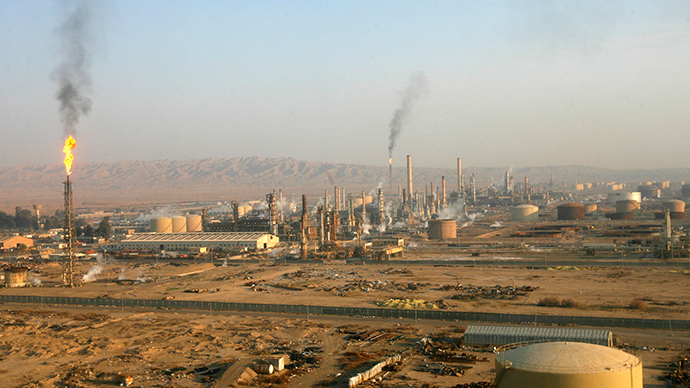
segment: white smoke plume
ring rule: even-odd
[[[499,221],[494,222],[492,225],[489,226],[492,228],[498,228],[503,227],[503,224]]]
[[[461,228],[464,227],[471,226],[477,218],[481,218],[486,216],[485,215],[481,213],[470,213],[472,214],[468,214],[467,217],[469,220],[462,225]]]
[[[149,221],[152,219],[160,217],[171,217],[175,215],[170,206],[165,206],[160,208],[154,209],[148,212],[149,213],[140,212],[138,216],[134,221]]]
[[[34,286],[39,286],[42,282],[40,278],[38,276],[29,274],[29,280],[32,284]]]
[[[79,121],[81,115],[88,115],[91,109],[92,103],[91,99],[84,95],[84,91],[90,88],[92,81],[89,73],[90,55],[87,47],[91,40],[89,28],[91,18],[90,1],[77,1],[72,9],[66,10],[68,14],[57,29],[57,33],[61,41],[60,53],[62,58],[52,74],[59,85],[55,97],[60,103],[61,122],[64,124],[64,135],[76,135],[76,125]]]
[[[438,218],[443,219],[452,219],[459,220],[464,219],[466,215],[465,212],[465,206],[464,199],[460,198],[455,202],[441,209],[438,214]]]
[[[414,104],[424,95],[428,93],[429,89],[427,77],[422,73],[416,73],[411,76],[410,82],[403,93],[403,97],[400,105],[394,112],[393,118],[389,124],[390,131],[389,138],[389,145],[388,147],[389,155],[392,159],[392,153],[395,148],[398,137],[402,130],[403,123],[409,114]]]
[[[82,280],[84,282],[92,282],[97,280],[97,276],[101,274],[104,268],[106,263],[106,259],[102,253],[98,253],[96,257],[96,264],[93,265],[86,274],[83,275]]]

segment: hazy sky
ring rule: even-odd
[[[83,93],[92,100],[92,112],[78,122],[75,163],[120,160],[227,158],[240,156],[293,157],[307,160],[384,165],[388,160],[389,124],[413,75],[423,73],[428,81],[428,92],[413,105],[402,126],[393,155],[395,166],[404,166],[406,154],[413,155],[416,166],[453,167],[458,156],[465,166],[539,166],[572,164],[616,168],[688,167],[690,163],[690,3],[686,1],[290,1],[135,1],[92,2],[87,46],[91,87]],[[75,3],[23,0],[0,3],[0,165],[60,163],[62,159],[63,126],[60,121],[56,68],[63,59],[58,28]]]

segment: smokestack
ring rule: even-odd
[[[232,201],[231,203],[233,215],[233,232],[238,232],[239,214],[239,203],[236,201]]]
[[[366,196],[365,191],[362,191],[362,223],[365,223],[366,215]]]
[[[445,176],[442,176],[442,191],[441,206],[444,207],[447,205],[446,196],[446,183]]]
[[[74,225],[72,201],[72,190],[69,175],[67,175],[66,181],[64,182],[65,219],[64,228],[64,238],[66,243],[65,252],[65,257],[63,261],[62,284],[65,286],[74,287],[74,264],[76,257],[76,245],[77,247],[76,233]]]
[[[457,158],[457,168],[458,188],[458,193],[459,197],[463,197],[463,193],[462,174],[462,167],[461,158]]]
[[[326,209],[326,211],[329,207],[329,203],[328,192],[329,191],[325,190],[324,201],[324,209]]]
[[[279,196],[278,198],[279,208],[280,206],[279,211],[280,222],[283,223],[284,223],[284,211],[283,194],[282,189],[279,189]]]
[[[306,231],[307,209],[307,202],[306,195],[302,195],[302,212],[301,221],[300,252],[300,256],[302,260],[306,259],[307,253],[307,240]]]
[[[352,193],[348,193],[347,196],[347,200],[348,220],[348,226],[350,227],[354,227],[355,225],[353,198],[353,197]]]
[[[379,224],[383,225],[385,220],[385,207],[383,194],[383,190],[379,187],[377,190],[378,201],[379,213],[380,220],[379,218]]]
[[[413,188],[412,175],[412,171],[411,156],[407,155],[407,190],[410,201],[408,202],[412,203],[413,201]]]

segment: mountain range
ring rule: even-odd
[[[335,185],[345,187],[346,191],[360,195],[362,190],[369,192],[380,185],[385,193],[390,191],[388,166],[374,166],[305,161],[292,158],[237,157],[233,158],[209,158],[198,160],[127,161],[75,164],[71,177],[75,207],[95,207],[197,201],[221,201],[258,199],[275,189],[283,189],[284,196],[297,198],[303,194],[312,196],[323,195],[324,189],[332,193]],[[621,182],[633,185],[649,181],[664,181],[681,182],[690,179],[690,168],[675,168],[640,170],[617,170],[582,166],[514,167],[464,167],[463,172],[467,186],[471,172],[475,174],[477,187],[484,187],[493,182],[501,187],[505,172],[509,170],[517,183],[527,176],[531,183],[547,183],[552,175],[558,184],[567,184],[591,182]],[[39,202],[52,211],[62,207],[63,197],[64,165],[48,165],[24,165],[0,168],[0,210],[13,209],[17,206],[28,207]],[[457,170],[453,162],[446,168],[413,167],[414,190],[423,191],[426,184],[440,185],[442,175],[446,177],[448,193],[457,189]],[[406,187],[406,166],[393,167],[393,191],[397,193],[399,187]]]

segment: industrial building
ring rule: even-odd
[[[18,248],[23,245],[27,248],[33,247],[34,245],[33,240],[29,238],[24,237],[15,235],[6,235],[4,236],[0,236],[0,250],[7,251]]]
[[[121,241],[120,245],[120,249],[125,250],[187,250],[204,247],[210,249],[222,250],[232,248],[261,249],[274,248],[279,242],[279,237],[266,233],[240,232],[225,232],[221,233],[199,232],[189,232],[185,233],[167,233],[145,234],[135,234]]]
[[[483,345],[500,346],[515,343],[534,342],[557,341],[571,341],[595,344],[609,347],[613,345],[613,339],[611,330],[597,329],[583,329],[523,326],[502,326],[480,325],[469,325],[464,334],[464,342],[469,345]]]
[[[546,342],[520,347],[502,352],[497,355],[495,363],[496,376],[493,385],[498,388],[566,387],[573,388],[643,388],[643,374],[641,360],[635,356],[613,348],[578,342]]]

